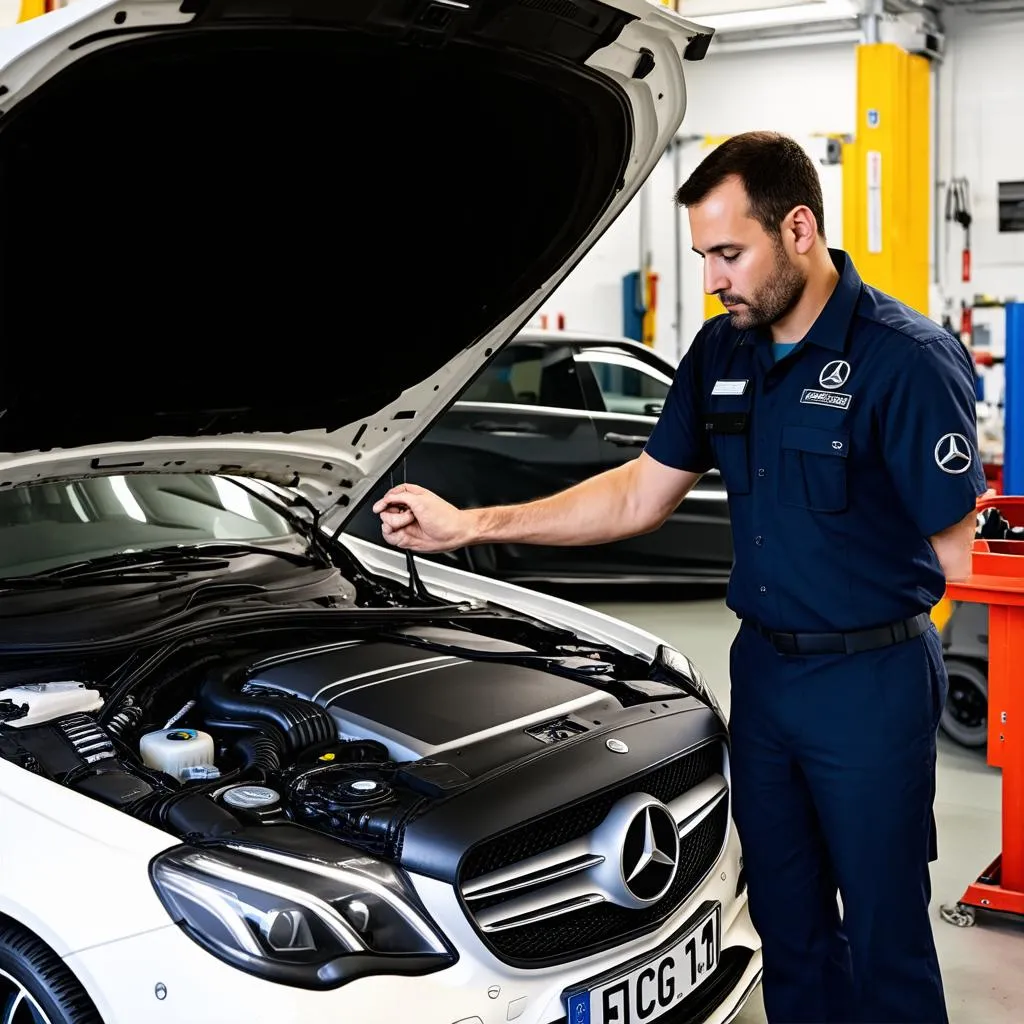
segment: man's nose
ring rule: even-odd
[[[715,261],[706,261],[704,267],[704,291],[708,294],[713,294],[727,291],[729,285],[729,281],[726,275],[716,265]]]

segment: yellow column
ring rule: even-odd
[[[844,198],[844,242],[864,280],[923,312],[928,312],[930,178],[929,161],[930,119],[930,77],[928,59],[910,54],[892,43],[859,45],[857,53],[857,126],[855,139],[844,147],[843,166]]]
[[[21,0],[19,17],[17,21],[22,22],[46,13],[45,0]]]
[[[704,316],[705,320],[709,319],[727,311],[716,294],[704,294]]]

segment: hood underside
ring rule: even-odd
[[[529,316],[635,192],[675,131],[685,106],[680,57],[696,29],[647,0],[441,3],[187,2],[183,4],[82,2],[18,27],[0,50],[0,331],[4,340],[0,403],[0,486],[90,473],[175,470],[251,474],[303,489],[324,506],[355,503],[468,383],[488,358]]]

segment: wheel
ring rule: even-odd
[[[941,728],[954,740],[964,746],[973,748],[985,746],[987,740],[988,714],[987,676],[977,665],[957,659],[950,659],[945,662],[950,685],[940,720]]]
[[[976,912],[974,907],[960,903],[952,905],[945,905],[940,908],[940,914],[944,921],[958,927],[964,928],[974,926],[976,922]]]
[[[103,1024],[102,1019],[83,988],[56,954],[38,938],[13,925],[0,925],[0,1023],[5,1024]]]

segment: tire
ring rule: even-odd
[[[103,1024],[101,1017],[81,985],[60,958],[37,937],[15,925],[0,923],[0,1020],[7,1024]]]
[[[987,676],[983,669],[974,663],[957,659],[947,659],[945,663],[949,680],[949,689],[940,720],[941,729],[955,741],[965,747],[978,748],[986,745],[988,726],[988,707]]]

